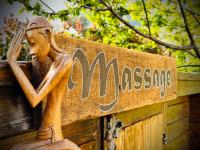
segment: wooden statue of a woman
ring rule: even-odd
[[[36,137],[33,141],[26,141],[23,143],[16,145],[11,148],[14,150],[43,150],[48,149],[57,150],[64,149],[79,150],[78,146],[72,142],[68,140],[63,138],[61,127],[61,102],[62,98],[72,67],[72,57],[65,52],[57,46],[54,39],[52,27],[46,19],[42,17],[34,17],[28,24],[27,28],[16,34],[12,42],[7,54],[7,59],[10,66],[29,102],[32,107],[36,107],[41,101],[47,98],[46,106],[43,115],[41,124]],[[21,48],[21,42],[25,36],[30,46],[30,54],[33,58],[38,60],[40,63],[44,63],[48,56],[52,61],[51,67],[48,72],[37,89],[35,90],[33,86],[15,60],[18,58]]]

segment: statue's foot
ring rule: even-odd
[[[36,140],[26,141],[26,142],[15,145],[10,149],[13,150],[80,150],[80,149],[76,144],[72,142],[67,139],[61,140],[63,141],[53,142],[53,143],[49,140],[42,140],[34,139]]]

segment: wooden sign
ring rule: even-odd
[[[87,41],[79,40],[60,35],[56,36],[57,42],[61,47],[67,49],[67,51],[73,55],[74,62],[73,69],[70,79],[67,86],[67,90],[63,98],[62,107],[62,124],[64,125],[74,121],[93,117],[97,117],[128,110],[135,108],[176,98],[176,69],[175,60],[172,58],[147,53],[137,52],[123,48],[114,47]]]

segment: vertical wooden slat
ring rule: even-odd
[[[142,128],[143,129],[142,125],[142,121],[139,122],[134,125],[134,130],[135,134],[134,135],[134,142],[135,140],[134,144],[135,142],[134,150],[143,150],[143,134],[142,130],[143,132]]]
[[[120,133],[119,137],[115,139],[116,146],[116,150],[125,150],[124,147],[125,141],[124,143],[124,138],[125,134],[124,130],[121,130]]]
[[[142,122],[143,134],[143,145],[144,143],[143,149],[145,150],[149,150],[150,148],[150,119],[147,119]]]
[[[125,143],[124,148],[126,150],[134,150],[134,144],[135,146],[134,139],[134,127],[132,124],[132,126],[125,128],[125,141],[124,145]]]
[[[162,148],[162,124],[163,118],[162,114],[158,114],[158,115],[151,117],[151,141],[150,139],[151,143],[151,150],[161,150]]]

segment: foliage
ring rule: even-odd
[[[31,7],[29,0],[7,0],[11,3],[17,1],[24,4],[24,10],[31,11],[35,14],[45,16],[53,19],[57,17],[63,20],[68,20],[67,14],[75,16],[83,15],[93,24],[93,28],[84,31],[84,38],[104,43],[132,49],[139,51],[161,54],[175,57],[177,62],[177,66],[188,65],[200,65],[200,62],[196,52],[199,51],[200,43],[200,1],[181,0],[181,5],[184,9],[184,13],[186,17],[187,22],[184,21],[184,17],[180,9],[179,0],[141,0],[70,0],[66,1],[66,9],[58,12],[49,13],[43,11],[41,4],[37,3]],[[167,43],[181,47],[179,49],[170,48],[155,41],[150,38],[146,38],[136,33],[131,26],[143,34],[147,35]],[[200,67],[184,67],[179,69],[181,71],[187,71],[200,72]],[[185,26],[188,26],[195,43],[192,43],[191,37],[188,36],[188,31]],[[187,47],[190,44],[196,47],[185,50],[182,47]],[[121,21],[120,18],[127,22],[130,26]],[[61,15],[64,10],[63,16]],[[196,51],[193,50],[196,48]]]
[[[0,60],[6,60],[7,56],[6,55],[9,48],[10,43],[16,32],[16,27],[19,22],[15,19],[14,19],[11,14],[11,17],[9,18],[5,18],[4,22],[5,24],[5,25],[2,29],[0,35]],[[18,60],[22,60],[26,61],[30,60],[30,57],[28,55],[28,43],[25,41],[23,41],[22,44],[22,49],[19,57]]]

